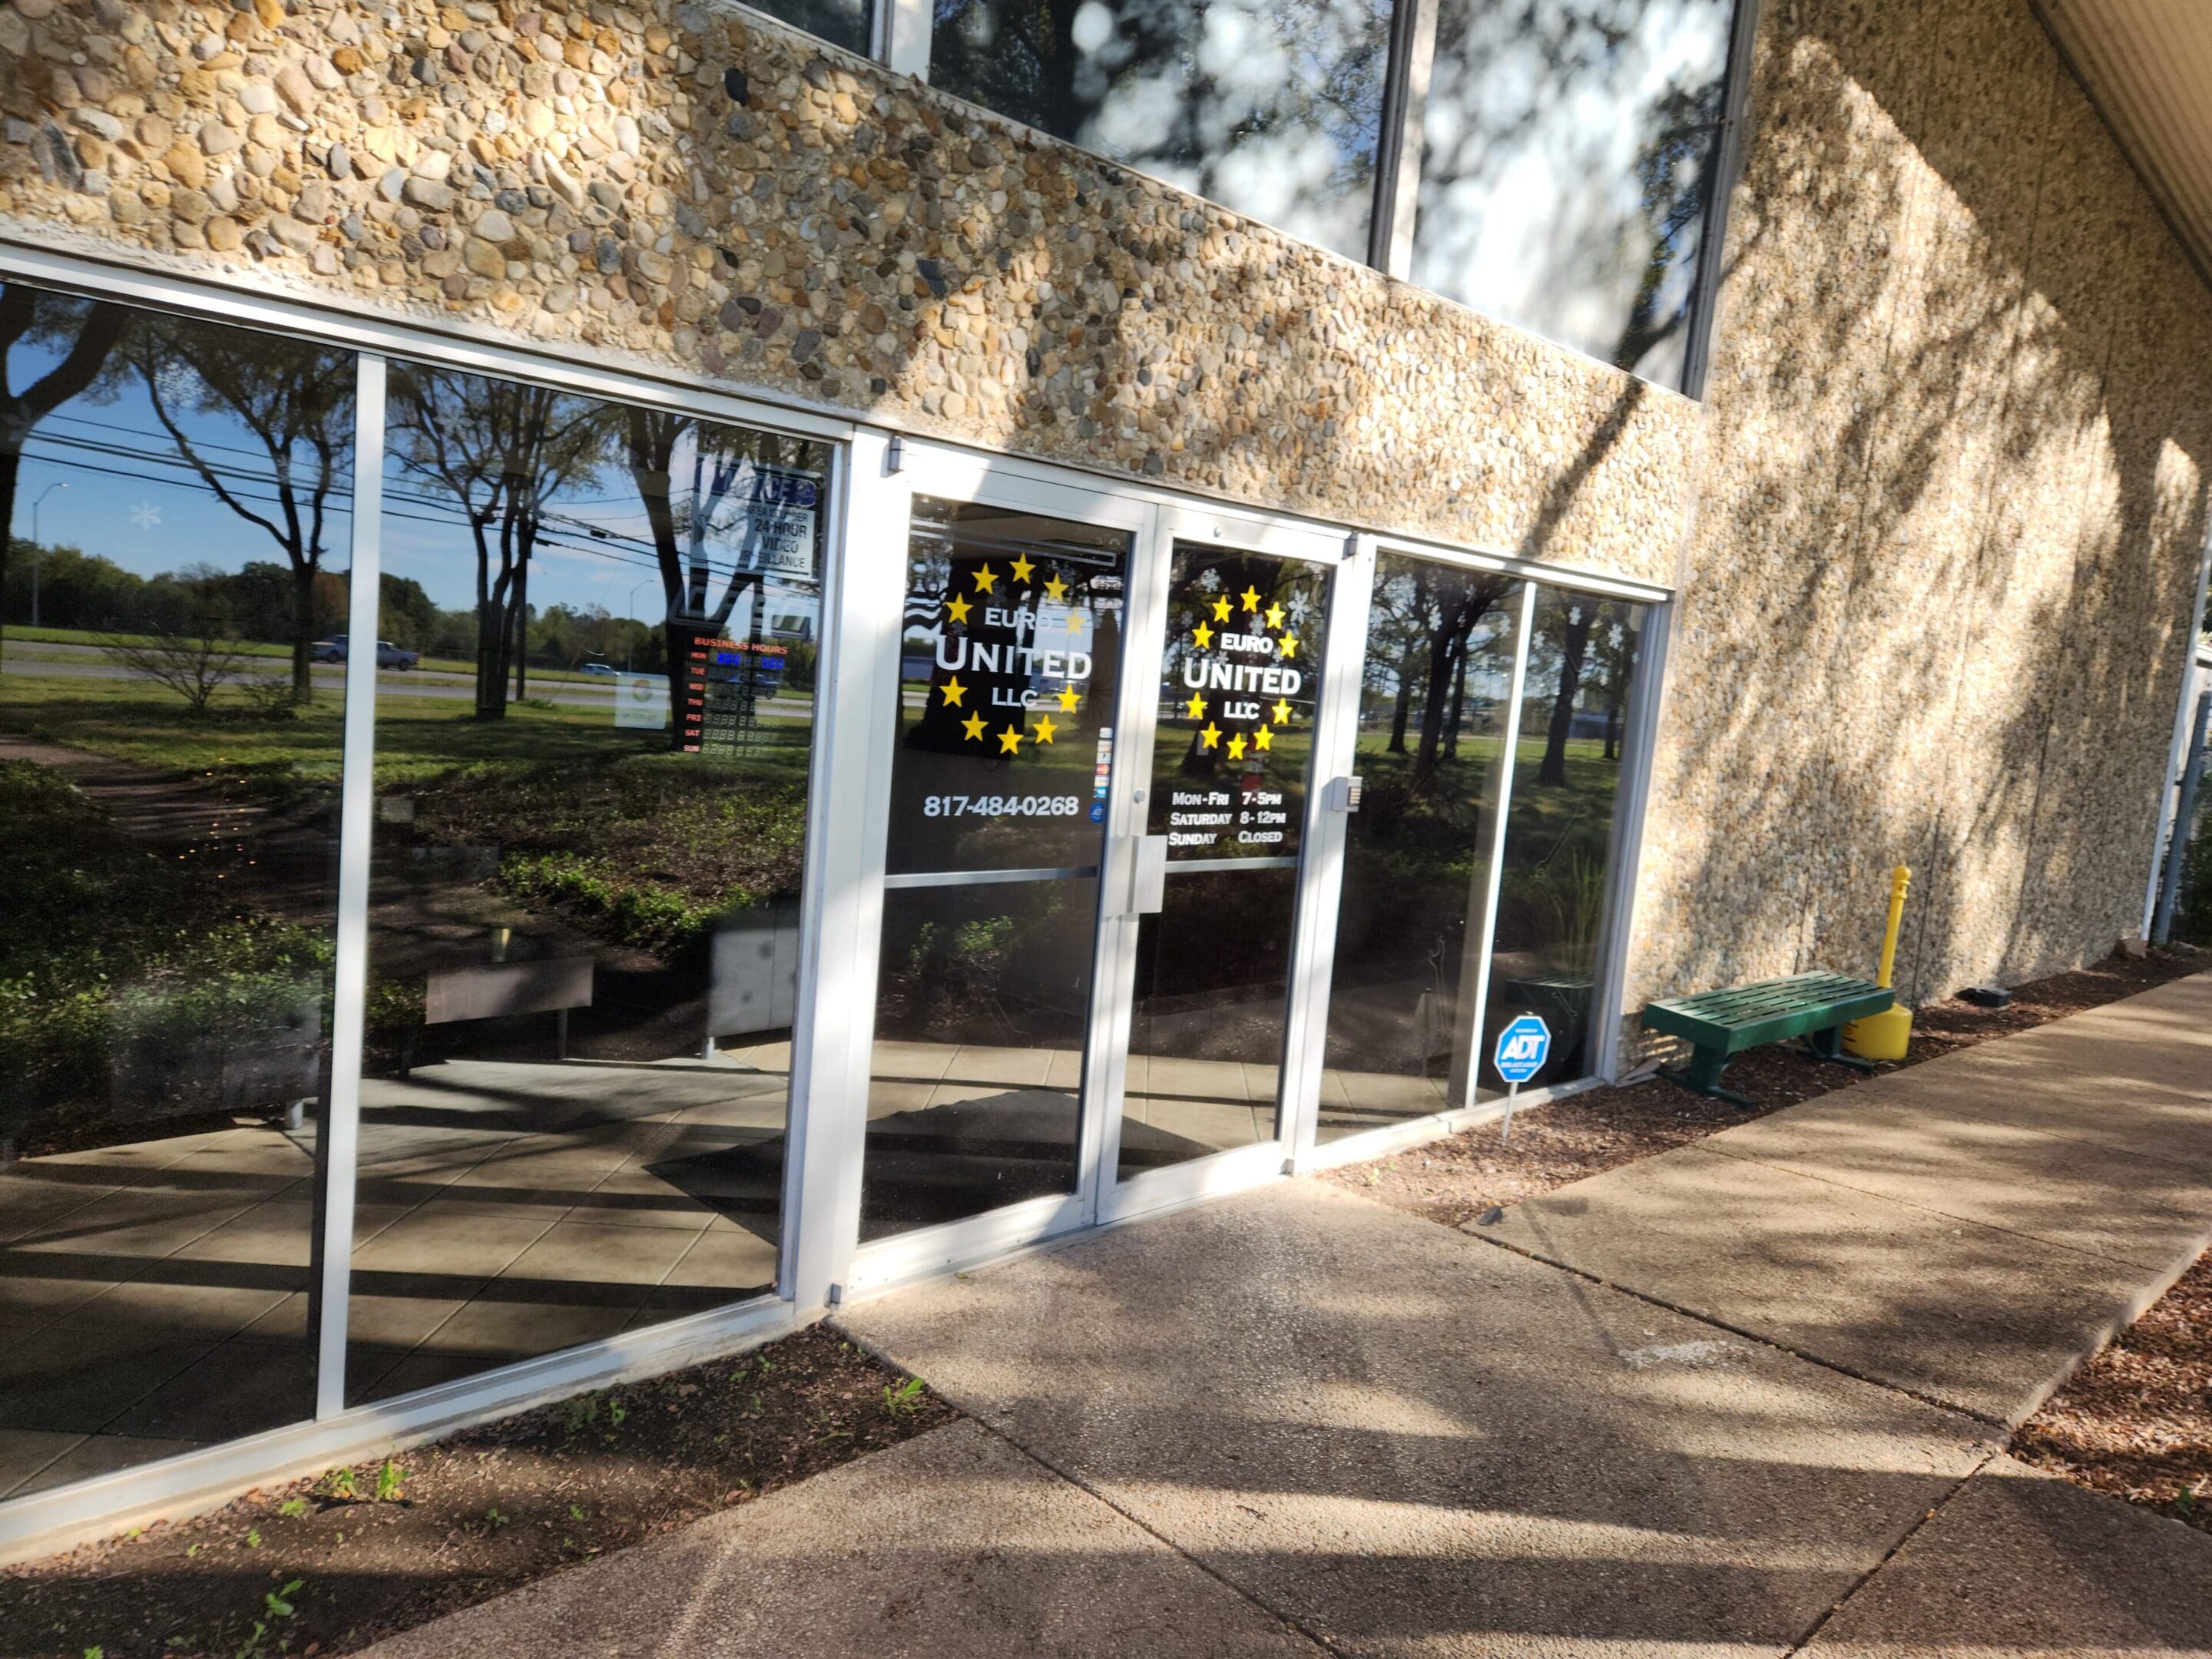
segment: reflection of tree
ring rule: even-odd
[[[355,378],[353,358],[305,342],[148,313],[131,334],[129,357],[145,383],[153,410],[179,454],[215,497],[241,519],[264,531],[284,550],[291,574],[291,625],[293,698],[303,703],[312,697],[312,648],[315,633],[314,587],[322,557],[330,499],[339,481],[340,456],[351,437]],[[234,438],[240,427],[266,452],[269,471],[249,480],[271,486],[276,499],[270,512],[251,504],[237,488],[242,481],[237,462],[216,459],[218,438],[186,426],[187,415],[220,422],[220,437]]]
[[[526,691],[523,662],[527,608],[527,568],[543,530],[546,507],[562,489],[596,476],[603,448],[606,405],[539,387],[441,371],[407,368],[394,374],[389,436],[392,453],[406,469],[443,486],[469,523],[477,556],[477,719],[489,720],[505,717],[509,665],[517,668],[517,696]]]
[[[39,422],[59,406],[89,388],[100,374],[123,331],[128,313],[118,307],[11,284],[0,285],[0,584],[4,582],[22,449]],[[50,349],[62,360],[18,392],[15,389],[8,361],[18,343]]]
[[[1603,699],[1605,720],[1603,758],[1617,761],[1620,753],[1620,731],[1627,690],[1634,665],[1637,641],[1631,613],[1622,605],[1564,596],[1547,602],[1540,608],[1531,663],[1531,684],[1553,686],[1538,782],[1548,785],[1565,785],[1566,753],[1577,704],[1590,689]],[[1540,655],[1543,665],[1540,677],[1536,665]]]
[[[1422,563],[1384,585],[1370,619],[1369,662],[1395,660],[1390,687],[1395,697],[1388,752],[1404,754],[1415,710],[1420,720],[1408,785],[1418,793],[1443,760],[1456,758],[1458,737],[1465,721],[1469,657],[1477,629],[1518,590],[1515,580],[1499,574]]]
[[[1426,113],[1414,276],[1467,302],[1640,373],[1654,373],[1659,354],[1687,321],[1714,143],[1719,134],[1731,0],[1442,0]]]
[[[756,466],[763,463],[805,471],[805,441],[719,425],[669,411],[625,406],[623,410],[625,463],[647,516],[663,591],[672,709],[680,709],[687,662],[693,641],[721,635],[741,599],[751,595],[748,634],[753,644],[761,643],[761,596],[773,550],[763,544],[774,514],[753,514],[735,547],[723,550],[716,518],[735,489],[750,484]],[[712,550],[726,550],[730,560],[723,592],[710,605],[714,579]],[[679,495],[672,473],[687,447],[691,465],[690,488]],[[672,719],[672,739],[680,747],[684,735],[683,720]]]
[[[1186,185],[1199,193],[1355,252],[1366,223],[1389,43],[1389,6],[1369,0],[937,0],[932,50],[932,82],[1024,122]]]

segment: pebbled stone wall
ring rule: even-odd
[[[2162,771],[2181,681],[2212,459],[2212,298],[2023,0],[1945,0],[1941,5],[1793,0],[1765,5],[1757,42],[1746,167],[1733,204],[1723,305],[1636,929],[1630,1007],[1649,995],[1815,968],[1873,972],[1893,864],[1915,869],[1897,981],[1908,1003],[1989,980],[2012,983],[2102,956],[2140,927]]]
[[[1696,416],[1693,404],[1029,132],[731,7],[304,0],[5,0],[0,6],[0,232],[49,241],[68,230],[210,274],[648,360],[947,435],[1338,520],[1665,580],[1674,568]]]

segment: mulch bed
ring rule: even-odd
[[[2164,1512],[2206,1531],[2212,1531],[2212,1256],[2202,1258],[2139,1320],[2081,1370],[2017,1431],[2010,1449],[2014,1455],[2090,1487]]]
[[[957,1413],[915,1382],[818,1326],[744,1354],[574,1398],[399,1454],[394,1460],[240,1498],[220,1510],[0,1572],[0,1655],[117,1659],[338,1655],[773,1490],[951,1421]]]
[[[1516,1114],[1506,1145],[1500,1146],[1497,1125],[1484,1125],[1371,1162],[1340,1167],[1322,1176],[1395,1206],[1455,1228],[1479,1220],[1488,1212],[1696,1140],[1785,1107],[1864,1082],[1868,1076],[1847,1066],[1817,1062],[1796,1045],[1774,1045],[1744,1054],[1729,1066],[1726,1085],[1757,1103],[1750,1109],[1700,1097],[1662,1079],[1592,1091]],[[2010,1006],[1991,1011],[1952,999],[1918,1009],[1906,1060],[1877,1068],[1876,1076],[2112,1002],[2212,966],[2206,952],[2178,947],[2134,958],[2118,954],[2097,964],[2014,988]]]

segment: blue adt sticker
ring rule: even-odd
[[[1094,801],[1090,807],[1089,813],[1090,821],[1094,823],[1103,823],[1105,814],[1105,804],[1102,801]]]
[[[1543,1020],[1534,1014],[1524,1014],[1510,1022],[1499,1034],[1494,1056],[1495,1068],[1505,1081],[1516,1085],[1526,1082],[1543,1066],[1548,1054],[1552,1034]]]

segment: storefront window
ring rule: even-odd
[[[1365,258],[1391,27],[1389,0],[1051,0],[1020,6],[1006,0],[938,0],[931,39],[930,81],[939,88],[1354,259]]]
[[[1318,1137],[1322,1141],[1467,1104],[1485,926],[1523,584],[1514,577],[1382,554],[1374,580],[1353,771],[1364,780],[1361,809],[1349,817],[1333,974]]]
[[[356,367],[351,355],[294,340],[9,284],[0,287],[0,1496],[17,1496],[308,1417],[314,1407],[319,1127],[328,1091],[343,670],[323,664],[318,646],[346,616]]]
[[[817,36],[854,54],[865,56],[869,52],[875,8],[870,0],[763,0],[757,9],[785,23]]]
[[[1503,1025],[1525,1012],[1544,1018],[1553,1034],[1548,1060],[1530,1086],[1574,1080],[1591,1071],[1590,1014],[1602,939],[1632,714],[1632,695],[1644,607],[1540,587],[1533,612],[1480,1052],[1487,1059]],[[1498,1091],[1496,1073],[1485,1066],[1486,1094]]]
[[[1733,0],[1440,0],[1434,61],[1427,94],[1412,279],[1428,289],[1665,385],[1680,384],[1722,106]]]
[[[821,445],[532,386],[395,364],[387,418],[368,1025],[349,1357],[349,1394],[380,1398],[769,1291],[775,1272],[818,641],[827,449]]]

